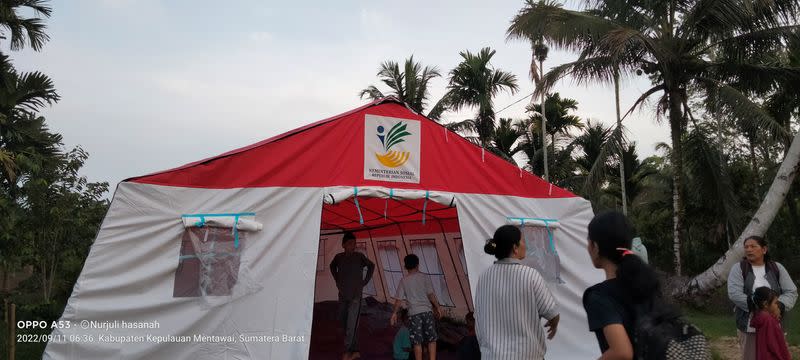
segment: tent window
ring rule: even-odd
[[[553,283],[563,283],[560,277],[560,260],[557,252],[555,248],[555,242],[554,238],[556,229],[552,227],[532,226],[520,226],[520,229],[526,242],[527,250],[526,258],[523,262],[537,269],[546,281]]]
[[[323,272],[325,269],[325,251],[326,247],[325,246],[326,238],[320,238],[318,251],[317,264],[317,272]]]
[[[411,240],[411,251],[419,257],[420,261],[419,270],[423,273],[429,275],[437,298],[442,306],[454,307],[454,304],[449,293],[447,284],[439,259],[435,243],[433,239],[421,239],[419,240]]]
[[[394,240],[378,241],[378,252],[381,260],[382,270],[387,283],[387,287],[390,294],[394,295],[400,282],[403,277],[403,272],[398,249]]]
[[[377,292],[374,283],[374,273],[372,278],[369,282],[364,288],[363,291],[364,297],[371,296],[377,296]],[[356,246],[356,251],[360,252],[369,258],[367,250],[366,242],[358,242]],[[367,269],[363,269],[363,276],[366,276]]]
[[[185,228],[182,238],[179,261],[175,276],[173,297],[227,296],[231,295],[231,291],[237,282],[240,262],[241,246],[236,246],[234,233],[228,228],[198,227]],[[246,232],[238,232],[239,242],[246,242]]]

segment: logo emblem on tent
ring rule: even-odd
[[[410,156],[410,152],[404,151],[391,150],[393,146],[405,142],[405,137],[413,134],[407,131],[407,125],[402,122],[398,122],[384,135],[385,128],[382,126],[377,126],[377,136],[383,146],[384,154],[374,153],[379,162],[385,166],[392,168],[400,167],[407,162]]]

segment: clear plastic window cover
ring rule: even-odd
[[[560,284],[566,283],[560,278],[560,258],[555,248],[554,229],[546,227],[536,226],[520,226],[522,234],[527,246],[526,256],[522,262],[536,269],[545,280],[551,283]]]
[[[250,266],[242,255],[246,252],[249,246],[248,233],[243,231],[238,234],[238,247],[235,243],[235,237],[230,228],[205,227],[186,227],[182,237],[178,267],[176,271],[173,297],[197,297],[202,307],[209,308],[226,304],[247,295],[260,291],[263,287],[254,280],[249,270]]]
[[[182,215],[182,220],[184,228],[197,227],[202,227],[206,226],[210,227],[234,229],[234,225],[238,231],[262,231],[263,225],[255,220],[255,213],[232,213],[230,214],[188,214]]]
[[[428,199],[437,203],[448,206],[456,206],[456,198],[453,193],[436,191],[419,190],[409,189],[394,189],[382,187],[330,187],[324,189],[323,200],[325,204],[335,204],[355,196],[362,197],[371,197],[387,199],[391,198],[401,200]]]

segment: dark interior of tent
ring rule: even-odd
[[[341,240],[345,231],[352,231],[356,237],[356,251],[363,253],[376,265],[371,280],[364,288],[358,327],[359,351],[363,359],[393,359],[393,340],[400,327],[389,325],[397,286],[406,272],[402,259],[409,254],[416,254],[420,260],[419,271],[430,278],[436,296],[444,315],[437,323],[437,356],[441,359],[455,359],[458,344],[467,333],[464,316],[473,309],[457,210],[453,203],[441,204],[426,198],[407,200],[359,196],[348,198],[337,203],[323,205],[315,289],[315,300],[309,359],[341,359],[344,352],[344,329],[341,323],[337,289],[329,268],[332,257],[343,250]]]

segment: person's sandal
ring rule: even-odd
[[[352,354],[350,359],[352,360],[359,359],[361,358],[360,352],[355,352],[353,353]]]

